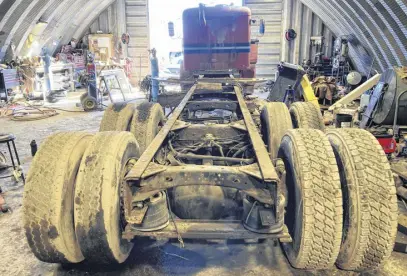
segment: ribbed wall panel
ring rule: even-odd
[[[401,65],[401,61],[400,60],[401,56],[397,54],[397,52],[401,53],[401,51],[397,51],[395,48],[401,49],[396,45],[395,40],[388,31],[387,27],[381,19],[369,5],[368,1],[360,2],[357,0],[347,0],[350,6],[354,7],[355,14],[361,21],[365,22],[367,27],[372,35],[378,38],[384,38],[382,39],[377,39],[377,43],[379,43],[379,46],[382,51],[384,57],[387,57],[388,62],[392,64]]]
[[[149,31],[148,8],[148,0],[126,0],[126,23],[127,31],[131,38],[128,47],[128,51],[129,57],[133,60],[132,83],[135,84],[142,80],[144,76],[150,73],[149,56],[147,51],[149,48]]]
[[[266,22],[266,31],[264,36],[260,37],[258,62],[256,66],[256,76],[260,78],[273,78],[275,74],[275,70],[280,61],[281,37],[282,7],[282,0],[244,0],[243,4],[251,9],[253,19],[264,19]],[[253,26],[251,30],[253,38],[258,32],[258,26]]]

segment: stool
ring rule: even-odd
[[[0,133],[0,144],[7,144],[8,150],[11,158],[12,166],[14,171],[13,175],[6,176],[1,178],[15,177],[18,182],[18,174],[15,174],[21,172],[21,177],[23,181],[24,185],[25,183],[25,179],[23,171],[22,173],[21,165],[18,153],[15,145],[15,141],[14,141],[16,137],[12,134],[8,134]],[[14,155],[11,146],[12,145],[14,152],[16,160],[14,160]]]

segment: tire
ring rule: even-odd
[[[120,102],[118,103],[114,103],[109,105],[106,109],[103,116],[100,127],[99,131],[103,132],[104,131],[116,131],[117,123],[119,119],[120,113],[122,110],[126,108],[127,104],[126,102]]]
[[[132,158],[139,158],[139,152],[138,143],[132,134],[128,132],[99,132],[94,137],[87,149],[82,160],[78,174],[75,192],[75,210],[74,214],[76,235],[82,252],[86,259],[89,263],[107,265],[112,264],[123,263],[127,258],[133,246],[131,242],[122,239],[122,230],[121,189],[121,185],[125,172],[127,161]]]
[[[87,96],[83,98],[81,102],[83,107],[85,111],[91,111],[96,109],[97,105],[97,101],[94,97],[88,96]]]
[[[325,127],[322,114],[320,110],[313,103],[309,102],[294,102],[290,108],[290,112],[294,128],[317,129],[323,131],[325,130]]]
[[[334,153],[326,136],[320,130],[306,129],[299,129],[295,130],[289,130],[282,140],[278,156],[283,160],[286,168],[286,183],[288,198],[285,217],[285,222],[294,242],[288,243],[283,243],[283,247],[290,262],[293,267],[303,269],[324,269],[331,268],[334,264],[339,252],[342,234],[342,198],[339,174]]]
[[[137,105],[133,103],[128,103],[119,113],[119,115],[116,122],[116,131],[130,131],[131,123],[134,114],[135,108],[136,110]]]
[[[29,170],[24,191],[23,206],[23,215],[24,227],[29,246],[37,258],[42,261],[52,263],[77,263],[84,260],[75,235],[73,216],[74,209],[73,204],[75,182],[80,162],[88,144],[92,137],[89,133],[71,132],[69,133],[59,133],[51,136],[44,141],[36,155]]]
[[[282,139],[285,133],[289,130],[293,128],[289,111],[287,107],[284,103],[276,102],[268,102],[270,103],[265,103],[261,113],[261,119],[263,139],[268,147],[268,149],[271,159],[274,160],[277,158],[280,145]]]
[[[392,252],[397,231],[397,203],[396,190],[390,165],[380,145],[375,137],[367,131],[358,129],[336,129],[328,131],[327,135],[334,150],[339,168],[343,193],[344,215],[344,233],[340,252],[336,263],[341,269],[363,271],[377,268]]]
[[[138,141],[141,153],[143,153],[158,133],[162,125],[164,125],[165,119],[164,113],[162,108],[160,104],[154,103],[146,102],[137,105],[134,112],[130,130],[134,135]]]

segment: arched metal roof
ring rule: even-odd
[[[73,36],[77,34],[82,34],[99,15],[103,11],[116,0],[34,0],[30,1],[24,0],[0,0],[0,61],[13,56],[12,51],[14,47],[16,55],[24,55],[28,53],[29,49],[25,48],[25,42],[33,29],[39,21],[45,23],[46,27],[38,34],[36,34],[37,46],[39,49],[45,45],[49,46],[53,52],[61,43],[68,43]]]
[[[343,0],[339,1],[323,0],[316,1],[312,0],[300,0],[307,6],[318,16],[323,20],[325,25],[333,31],[336,36],[346,35],[350,37],[351,47],[351,57],[356,67],[362,72],[366,73],[373,64],[373,68],[379,71],[384,71],[387,67],[394,66],[407,65],[407,4],[406,0]]]
[[[350,39],[351,45],[350,54],[353,61],[358,70],[366,73],[371,66],[378,71],[384,71],[388,66],[407,65],[407,0],[340,0],[336,1],[328,0],[299,0],[313,11],[336,36],[347,35]],[[46,45],[54,50],[61,44],[69,42],[72,37],[79,38],[83,35],[89,26],[114,0],[0,0],[0,60],[13,57],[13,48],[16,55],[25,55],[30,51],[25,41],[39,21],[47,25],[35,34],[38,48]]]

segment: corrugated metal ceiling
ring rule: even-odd
[[[328,27],[338,36],[345,35],[350,37],[351,47],[351,55],[354,63],[358,70],[367,73],[373,63],[373,68],[381,72],[390,66],[407,65],[407,5],[405,0],[344,0],[340,1],[322,0],[318,1],[308,0],[300,0],[307,6],[317,15],[321,18]]]

